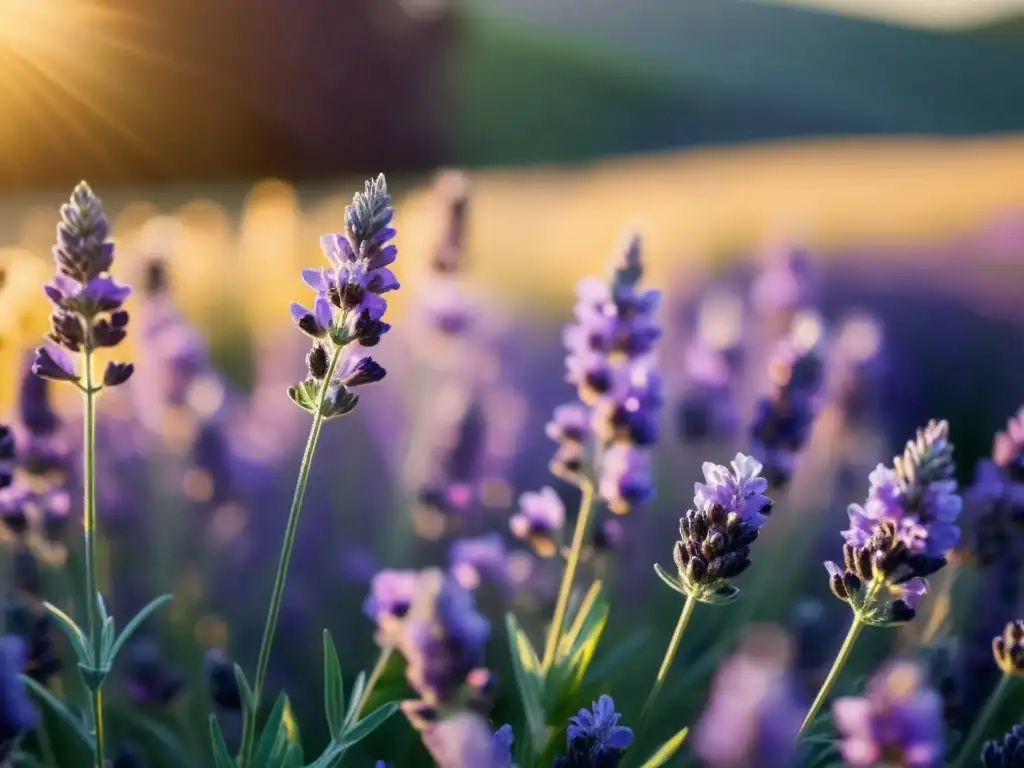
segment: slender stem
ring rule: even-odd
[[[981,712],[977,718],[958,752],[957,759],[952,768],[962,768],[972,762],[977,765],[978,758],[977,742],[981,739],[989,722],[995,714],[1012,681],[1012,675],[1004,674]]]
[[[310,431],[302,458],[289,514],[259,654],[255,681],[253,691],[255,702],[254,712],[246,712],[240,768],[248,768],[251,764],[255,743],[256,717],[268,668],[270,653],[283,601],[285,585],[299,520],[313,457],[323,422],[323,407],[331,380],[344,348],[336,346],[320,390]]]
[[[827,676],[811,706],[802,724],[798,735],[803,733],[814,719],[824,704],[842,669],[849,657],[860,633],[865,626],[856,613],[854,613],[851,625],[846,637]]]
[[[575,574],[583,547],[589,517],[593,506],[594,496],[593,484],[588,480],[583,480],[581,484],[582,495],[573,538],[566,564],[551,624],[548,632],[542,664],[542,673],[546,674],[552,666],[559,639],[561,635]]]
[[[94,722],[96,730],[95,737],[95,750],[96,764],[97,768],[105,768],[104,751],[104,737],[102,711],[102,690],[98,685],[95,689],[91,689],[92,701],[92,709],[94,717]]]
[[[637,740],[642,735],[645,723],[665,683],[671,666],[677,653],[684,632],[692,616],[698,601],[692,595],[688,595],[684,603],[655,680],[642,711],[637,730]]]
[[[85,411],[84,424],[84,512],[83,521],[86,568],[86,600],[88,627],[96,666],[102,665],[102,631],[98,619],[98,574],[95,475],[95,399],[97,393],[93,383],[93,368],[92,351],[87,340],[83,354]],[[95,751],[97,768],[104,768],[103,749],[103,724],[102,697],[98,686],[92,692],[92,711],[96,745]],[[86,323],[85,338],[90,340],[92,333],[91,323]]]
[[[361,695],[353,716],[352,724],[354,725],[359,719],[364,708],[368,702],[373,691],[383,674],[394,649],[394,646],[388,645],[381,649],[376,662]]]
[[[37,732],[42,758],[46,765],[55,768],[59,768],[54,749],[45,720],[45,717],[41,715],[38,724]]]

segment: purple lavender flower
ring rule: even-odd
[[[793,648],[785,634],[773,628],[764,628],[750,633],[738,651],[720,667],[713,682],[707,706],[693,734],[693,748],[702,765],[708,768],[795,768],[799,763],[796,751],[796,741],[804,711],[798,699],[790,669]]]
[[[934,557],[942,556],[959,542],[960,530],[956,523],[962,508],[962,500],[956,492],[955,467],[952,458],[953,447],[948,438],[948,423],[931,421],[925,429],[919,430],[916,439],[909,442],[902,457],[896,457],[893,470],[880,464],[869,477],[871,485],[867,503],[849,506],[850,528],[842,534],[852,546],[863,546],[882,520],[889,520],[897,525],[901,537],[910,549]]]
[[[24,645],[20,638],[9,636],[0,637],[0,760],[7,757],[12,746],[21,735],[35,727],[37,720],[37,714],[30,701],[24,684],[19,676],[25,667],[26,654]]]
[[[585,449],[592,437],[590,409],[582,403],[576,402],[556,407],[552,418],[545,427],[545,432],[550,439],[558,444],[558,449],[550,464],[551,473],[570,482],[578,483],[582,476]]]
[[[945,553],[959,541],[960,531],[956,524],[962,505],[954,478],[953,447],[948,438],[948,423],[932,421],[909,442],[903,455],[895,458],[893,470],[880,465],[871,475],[869,498],[865,506],[851,505],[849,511],[851,527],[842,533],[845,539],[843,567],[831,562],[826,563],[832,591],[838,598],[849,602],[863,619],[870,623],[904,622],[913,619],[915,605],[928,590],[927,578],[946,564]]]
[[[731,464],[732,470],[706,461],[702,466],[705,483],[696,482],[694,488],[694,507],[700,510],[710,504],[719,503],[727,513],[735,513],[752,528],[759,529],[766,521],[771,510],[772,502],[765,494],[768,488],[768,481],[759,475],[764,467],[757,459],[738,452]]]
[[[316,292],[311,309],[295,302],[291,307],[292,318],[301,330],[316,341],[307,359],[308,377],[289,390],[289,396],[301,407],[313,413],[318,406],[324,379],[333,372],[332,360],[340,357],[342,347],[354,342],[363,347],[376,346],[391,326],[382,319],[388,304],[382,295],[399,287],[398,280],[389,267],[397,258],[397,247],[390,242],[396,233],[391,224],[393,210],[384,175],[379,175],[376,179],[365,183],[364,191],[356,194],[346,210],[344,234],[323,234],[320,247],[330,263],[330,268],[303,269],[302,280]],[[358,397],[349,392],[349,388],[384,379],[385,370],[369,357],[354,356],[343,362],[327,384],[327,396],[321,415],[328,418],[350,412],[357,405]]]
[[[869,681],[864,697],[846,697],[836,700],[832,709],[833,723],[843,737],[840,750],[846,764],[854,768],[874,766],[882,763],[910,768],[931,768],[940,764],[944,753],[941,697],[934,691],[925,687],[925,680],[920,668],[910,662],[896,662],[880,669]]]
[[[707,483],[695,483],[694,507],[680,520],[680,540],[675,543],[673,555],[682,585],[692,596],[701,601],[715,603],[735,597],[738,591],[729,581],[750,567],[750,545],[755,541],[771,507],[771,501],[764,493],[768,482],[759,476],[761,465],[757,460],[738,453],[729,472],[727,468],[709,463],[702,465]]]
[[[383,647],[396,645],[399,640],[403,622],[411,607],[418,585],[419,573],[411,570],[383,570],[373,576],[370,593],[365,600],[363,606],[363,612],[377,623],[377,643]]]
[[[567,380],[576,386],[580,400],[591,407],[590,428],[600,449],[601,467],[596,467],[598,492],[614,512],[622,514],[653,496],[653,485],[649,469],[648,449],[657,439],[658,415],[663,402],[660,376],[654,366],[653,348],[662,331],[653,317],[660,301],[660,292],[638,288],[643,275],[640,237],[634,236],[628,240],[621,260],[608,283],[592,277],[578,283],[574,323],[567,327],[562,337],[567,351]],[[561,445],[551,468],[557,474],[568,479],[580,478],[586,446],[581,442],[591,438],[580,426],[579,411],[561,408],[548,432]]]
[[[570,718],[566,733],[567,741],[566,751],[556,759],[555,768],[615,768],[619,763],[624,752],[632,743],[633,735],[632,729],[618,725],[621,715],[615,711],[615,706],[611,696],[603,695],[592,706],[592,710],[581,709],[576,716]]]
[[[1016,768],[1016,766],[1024,765],[1024,724],[1019,724],[1014,726],[999,739],[994,739],[986,742],[981,749],[981,761],[983,768]]]
[[[552,557],[557,553],[562,529],[565,522],[565,510],[563,502],[553,488],[545,487],[537,492],[527,492],[521,495],[519,501],[519,512],[510,518],[510,527],[512,532],[517,538],[527,541],[541,557]]]
[[[57,229],[57,241],[53,253],[58,272],[44,290],[54,307],[51,317],[51,330],[47,337],[51,345],[37,349],[33,371],[42,378],[78,382],[81,377],[67,352],[88,354],[98,348],[117,346],[126,336],[129,317],[122,307],[132,290],[118,283],[107,273],[113,264],[114,246],[107,238],[109,226],[100,200],[83,181],[74,190],[69,201],[61,209],[61,221]],[[131,376],[131,364],[111,363],[104,377],[105,386],[117,386]]]
[[[751,453],[759,457],[765,466],[768,479],[773,485],[784,486],[789,482],[794,469],[797,455],[808,441],[817,411],[816,399],[822,384],[823,364],[818,348],[822,335],[821,320],[815,317],[809,316],[795,321],[789,338],[780,343],[776,356],[769,365],[770,392],[758,401],[754,420],[751,426]]]
[[[504,539],[500,533],[493,532],[476,537],[460,539],[452,544],[449,550],[449,571],[453,578],[465,589],[474,590],[486,581],[504,590],[509,584],[509,573],[508,554]]]
[[[425,704],[431,706],[450,701],[463,685],[472,670],[483,665],[485,645],[490,635],[490,623],[477,611],[473,595],[437,569],[429,569],[419,574],[411,606],[404,622],[398,645],[407,662],[407,680]]]

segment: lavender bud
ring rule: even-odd
[[[107,387],[113,387],[118,386],[127,382],[134,372],[134,365],[131,363],[113,362],[109,362],[104,370],[103,379],[103,384]]]
[[[307,366],[310,376],[317,380],[321,380],[325,378],[327,374],[329,366],[328,352],[325,346],[321,343],[315,343],[307,356]]]
[[[347,359],[338,375],[338,380],[346,387],[355,387],[380,381],[386,376],[386,370],[374,361],[372,357],[367,356],[363,357],[351,357]]]
[[[1004,674],[1020,677],[1024,677],[1024,620],[1017,620],[1008,623],[1002,635],[993,639],[993,652],[997,664]]]
[[[981,761],[983,768],[1015,768],[1024,764],[1024,725],[1016,724],[999,739],[994,739],[986,742],[981,749]]]
[[[242,700],[233,664],[220,649],[212,649],[206,653],[204,661],[204,669],[212,701],[219,708],[226,711],[235,712],[241,711],[242,705]]]

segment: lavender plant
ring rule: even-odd
[[[301,749],[289,733],[285,716],[290,704],[283,693],[278,699],[261,736],[257,742],[257,717],[284,595],[284,590],[314,453],[324,421],[351,413],[359,402],[358,387],[382,380],[387,372],[369,356],[350,352],[350,344],[366,349],[377,345],[391,327],[383,318],[388,304],[383,295],[400,287],[390,267],[397,257],[397,247],[390,242],[394,237],[393,212],[385,178],[381,174],[355,195],[345,214],[345,233],[324,235],[320,245],[331,267],[303,270],[302,279],[315,293],[311,309],[293,302],[290,313],[298,328],[312,339],[306,377],[288,390],[289,398],[313,417],[291,504],[259,654],[254,684],[251,689],[240,668],[236,667],[244,714],[242,742],[238,758],[239,768],[260,768],[301,762]],[[346,713],[343,708],[343,683],[332,640],[325,633],[325,702],[332,740],[317,762],[329,766],[396,710],[388,704],[358,724],[360,692],[352,696],[358,704]],[[210,720],[218,764],[233,765],[215,718]]]
[[[850,605],[854,615],[847,636],[826,679],[805,718],[802,730],[809,727],[826,699],[864,626],[890,626],[905,623],[914,618],[916,605],[928,588],[927,578],[946,565],[945,553],[957,543],[960,533],[956,524],[962,505],[954,476],[953,447],[948,438],[948,423],[932,421],[908,443],[903,454],[895,458],[891,469],[880,464],[870,476],[871,486],[866,504],[849,506],[850,529],[844,530],[843,565],[825,562],[833,594]]]
[[[171,597],[167,594],[151,602],[117,636],[113,617],[109,616],[98,588],[97,523],[95,476],[95,402],[101,391],[124,384],[133,375],[132,363],[108,361],[100,378],[96,378],[95,359],[99,350],[116,347],[126,338],[129,316],[122,306],[132,291],[114,280],[109,273],[114,261],[114,244],[108,240],[109,225],[100,200],[84,181],[75,188],[68,203],[63,204],[53,254],[58,272],[44,289],[52,305],[48,343],[36,350],[32,371],[40,378],[71,383],[82,393],[85,406],[84,431],[84,514],[86,627],[81,629],[72,618],[51,603],[46,605],[68,637],[77,659],[82,681],[91,694],[89,713],[91,728],[84,727],[78,716],[28,677],[29,685],[67,720],[75,724],[93,752],[97,768],[105,768],[102,686],[120,649],[145,619]]]

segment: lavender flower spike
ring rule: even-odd
[[[680,520],[680,540],[676,542],[673,554],[683,591],[700,602],[719,603],[734,598],[739,591],[729,582],[750,566],[750,545],[755,541],[771,507],[771,500],[764,494],[768,482],[758,475],[762,464],[748,456],[738,453],[732,464],[732,470],[710,463],[702,465],[707,483],[695,483],[694,507]]]
[[[541,557],[552,557],[557,553],[560,535],[565,521],[565,508],[558,494],[550,487],[545,487],[537,492],[529,492],[522,494],[519,501],[520,511],[510,519],[510,528],[515,536],[528,542]]]
[[[391,225],[393,210],[384,175],[366,183],[363,192],[356,194],[346,212],[344,233],[322,235],[321,247],[330,264],[329,268],[303,269],[302,280],[316,292],[311,309],[294,302],[290,308],[292,319],[301,330],[315,341],[307,359],[307,377],[287,391],[291,399],[303,409],[326,418],[344,415],[356,407],[359,398],[349,390],[359,385],[381,381],[387,372],[370,357],[352,356],[338,367],[343,348],[354,342],[363,347],[376,346],[391,326],[382,320],[388,304],[382,295],[399,287],[397,278],[389,267],[397,258],[397,247],[390,242],[396,232]]]
[[[910,662],[896,662],[877,672],[869,682],[864,697],[848,697],[837,699],[832,708],[833,722],[844,739],[840,748],[844,761],[852,768],[867,768],[883,763],[911,768],[933,768],[941,763],[944,751],[942,736],[942,700],[936,692],[925,687],[922,671]]]
[[[872,625],[908,621],[914,617],[914,605],[928,591],[926,578],[946,565],[945,552],[958,543],[960,531],[956,524],[962,505],[954,476],[953,445],[948,441],[948,423],[933,421],[908,443],[904,454],[895,458],[892,470],[881,465],[870,475],[871,486],[865,506],[851,505],[849,509],[850,528],[842,533],[845,539],[843,568],[834,563],[826,563],[833,594],[851,604],[862,620]]]
[[[79,382],[81,377],[68,353],[83,353],[87,358],[97,348],[117,346],[126,337],[129,315],[122,307],[131,292],[129,287],[118,284],[108,273],[114,258],[114,245],[107,238],[110,228],[99,199],[84,181],[75,188],[69,201],[61,207],[61,221],[57,229],[57,242],[53,249],[57,273],[44,290],[53,306],[47,338],[51,345],[37,349],[32,371],[38,376],[53,380]],[[131,364],[113,362],[103,380],[103,386],[116,386],[127,381],[132,371]]]

